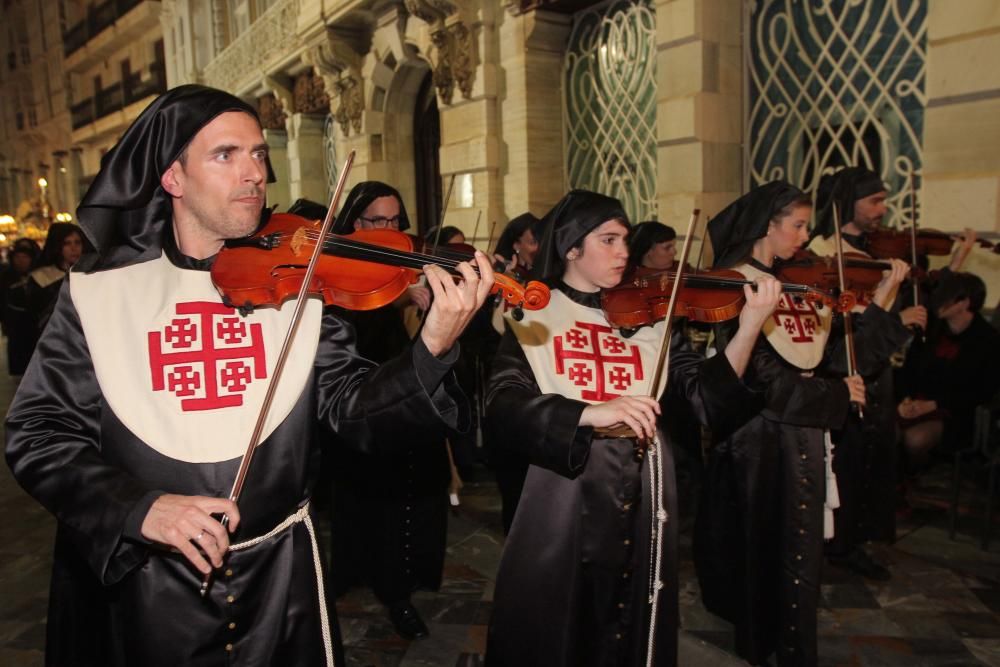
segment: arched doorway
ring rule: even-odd
[[[439,223],[443,204],[439,153],[441,144],[440,118],[436,100],[436,91],[432,82],[432,75],[429,70],[425,75],[416,98],[413,119],[414,159],[418,230],[421,235]]]

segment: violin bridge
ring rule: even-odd
[[[306,242],[306,228],[300,226],[294,233],[291,240],[290,247],[292,251],[295,255],[300,255],[303,246]]]

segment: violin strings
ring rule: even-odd
[[[753,281],[742,279],[728,278],[721,276],[682,275],[684,282],[693,285],[708,287],[740,287],[744,285],[754,285]],[[806,285],[782,282],[781,284],[784,291],[793,293],[814,291],[814,289]],[[664,270],[649,274],[644,275],[643,278],[665,275],[669,278],[675,278],[677,273],[672,273],[668,270]]]
[[[342,237],[335,237],[327,240],[324,245],[324,249],[337,249],[361,251],[369,255],[392,261],[392,264],[418,270],[428,264],[438,265],[460,275],[457,267],[460,261],[455,259],[445,258],[382,247],[362,242],[349,240]],[[318,238],[318,234],[307,233],[306,238],[314,241]],[[277,234],[279,241],[285,236],[284,232]],[[478,274],[478,267],[472,267]]]
[[[465,261],[470,261],[474,255],[462,250],[451,249],[446,246],[438,246],[435,254],[412,252],[413,256],[428,257],[438,259],[442,258],[453,259],[458,262]],[[310,231],[303,234],[307,240],[315,241],[318,237],[318,233]],[[327,242],[328,244],[332,239],[349,240],[353,243],[363,243],[365,242],[355,241],[339,235],[332,237],[328,237]]]

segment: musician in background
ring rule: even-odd
[[[339,628],[326,602],[309,502],[319,463],[317,420],[356,449],[396,448],[411,438],[467,422],[466,404],[450,373],[457,336],[485,299],[492,282],[492,267],[481,254],[476,260],[482,279],[465,263],[459,284],[439,266],[424,270],[436,297],[418,341],[379,367],[357,353],[353,327],[315,297],[307,302],[238,506],[228,499],[296,305],[256,308],[246,317],[223,303],[208,274],[226,240],[250,236],[260,225],[269,171],[268,150],[255,108],[226,92],[188,84],[165,92],[149,105],[102,160],[102,165],[76,215],[98,253],[81,258],[64,282],[54,311],[6,417],[6,458],[18,483],[59,519],[50,609],[72,610],[62,622],[48,624],[49,664],[143,665],[256,664],[342,665]],[[198,594],[204,575],[215,572],[205,598]],[[228,531],[213,515],[229,515]]]
[[[638,457],[639,438],[659,438],[660,401],[648,396],[666,323],[642,328],[626,339],[613,330],[601,308],[601,290],[618,286],[627,267],[629,222],[618,199],[574,189],[545,216],[545,234],[534,269],[553,289],[546,309],[526,312],[522,322],[510,320],[494,362],[487,400],[489,422],[499,442],[528,458],[531,464],[498,571],[486,659],[488,665],[566,667],[645,664],[651,624],[655,622],[653,665],[675,665],[678,618],[677,575],[677,518],[672,456],[668,447],[657,445],[655,453]],[[775,308],[780,290],[775,280],[765,277],[756,293],[745,288],[746,301],[732,346],[709,361],[685,348],[679,333],[673,335],[667,392],[684,397],[690,408],[720,431],[735,428],[759,409],[758,396],[740,381],[760,326]],[[598,429],[626,426],[634,435],[617,438]],[[651,584],[659,591],[656,620],[650,600]],[[663,471],[655,485],[648,480],[652,469]]]
[[[893,314],[866,336],[866,318],[857,314],[849,315],[861,340],[857,343],[858,370],[865,379],[867,398],[862,420],[857,413],[850,414],[842,431],[833,435],[836,445],[834,464],[840,490],[840,507],[835,513],[834,537],[827,543],[826,554],[831,563],[873,580],[888,580],[892,575],[885,565],[876,561],[863,547],[867,541],[891,542],[895,540],[896,482],[898,469],[896,416],[891,359],[913,336],[910,326],[924,330],[927,324],[927,309],[919,305],[899,310],[895,304],[900,285],[908,273],[910,265],[893,258],[870,304],[859,308],[878,308]],[[855,252],[867,256],[867,234],[879,228],[886,211],[887,190],[878,174],[864,167],[849,167],[823,177],[818,190],[816,230],[808,249],[822,256],[835,256],[834,209],[838,212],[845,252]]]
[[[448,494],[451,471],[446,445],[447,430],[443,424],[438,428],[411,435],[392,432],[387,437],[398,438],[393,457],[382,459],[342,446],[330,449],[333,481],[332,554],[334,590],[339,595],[355,584],[369,584],[378,600],[384,604],[396,633],[408,641],[428,636],[429,629],[410,599],[416,589],[437,590],[441,583],[446,545]],[[411,224],[398,190],[380,181],[365,181],[353,187],[334,223],[334,233],[349,235],[356,230],[375,229],[407,230]],[[412,345],[404,321],[401,300],[377,309],[362,311],[337,310],[342,318],[354,325],[359,355],[376,363],[387,362]]]

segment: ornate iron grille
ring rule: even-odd
[[[331,201],[339,177],[336,148],[336,131],[337,123],[335,117],[331,114],[327,114],[324,124],[323,139],[323,145],[324,165],[328,191],[326,201]]]
[[[909,174],[917,176],[922,165],[922,138],[925,97],[927,24],[927,0],[754,0],[750,6],[745,58],[749,101],[746,128],[748,147],[745,169],[751,186],[782,178],[813,192],[821,176],[845,165],[866,166],[880,173],[890,190],[888,219],[909,222]]]
[[[636,221],[656,216],[656,141],[655,16],[651,0],[614,0],[575,14],[564,63],[565,84],[563,105],[568,185],[572,188],[585,188],[619,198],[631,218]]]

